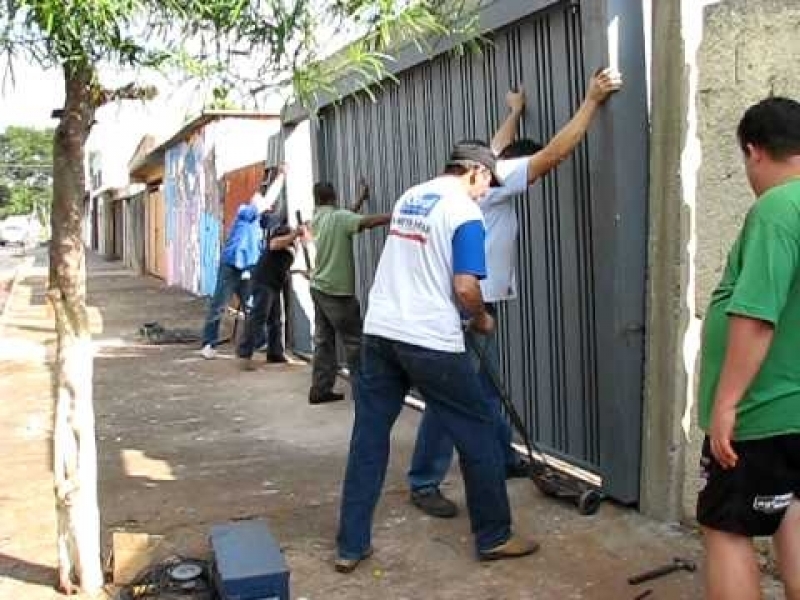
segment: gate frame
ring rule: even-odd
[[[609,63],[609,37],[612,23],[616,23],[618,67],[624,77],[625,87],[595,120],[586,140],[590,157],[589,170],[591,194],[596,338],[599,351],[596,356],[598,398],[601,477],[605,491],[621,503],[634,504],[639,501],[642,427],[643,387],[645,363],[645,302],[647,287],[649,152],[649,124],[643,8],[640,0],[532,0],[522,3],[517,0],[497,0],[479,10],[482,31],[491,32],[558,5],[573,6],[580,9],[584,54],[584,69],[587,74]],[[435,43],[430,54],[422,54],[412,44],[401,49],[387,69],[394,74],[414,68],[456,47],[464,39],[448,38]],[[291,105],[283,110],[283,125],[289,128],[311,117],[311,147],[314,177],[319,175],[319,124],[300,105]],[[363,88],[355,78],[345,78],[337,84],[337,94],[323,96],[318,111]],[[617,434],[620,430],[628,432],[624,437]],[[601,257],[614,257],[604,262]]]
[[[598,346],[597,365],[600,441],[600,462],[607,467],[603,475],[609,494],[623,502],[638,503],[640,489],[643,389],[645,361],[645,302],[647,287],[649,164],[649,127],[643,9],[641,0],[584,0],[581,5],[585,66],[588,73],[608,62],[610,47],[609,32],[616,28],[618,36],[618,67],[624,78],[624,87],[598,116],[588,139],[590,157],[596,157],[589,163],[593,206],[592,222],[595,263],[595,303]],[[636,435],[615,435],[622,428]],[[610,168],[599,168],[599,156]],[[598,257],[612,256],[612,261],[602,262]]]

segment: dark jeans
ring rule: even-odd
[[[220,323],[234,294],[239,297],[240,305],[248,307],[252,305],[250,280],[242,280],[243,271],[227,264],[220,263],[215,291],[210,300],[209,308],[204,327],[202,345],[216,345],[219,338]],[[263,344],[263,335],[261,340]]]
[[[245,323],[244,330],[237,349],[237,355],[241,358],[251,358],[261,339],[263,339],[265,324],[267,328],[267,357],[282,357],[285,352],[283,337],[283,331],[280,290],[275,290],[266,285],[253,283],[253,305],[249,312]]]
[[[476,372],[466,354],[435,351],[374,336],[364,335],[360,369],[356,378],[355,417],[342,495],[338,541],[339,556],[349,559],[362,558],[371,544],[371,528],[373,515],[384,481],[388,461],[391,429],[403,406],[404,397],[412,386],[418,389],[427,400],[427,410],[436,416],[458,449],[464,478],[469,514],[478,552],[484,552],[508,540],[511,533],[511,517],[506,488],[502,454],[496,440],[492,417],[482,396]]]
[[[347,364],[353,379],[358,368],[361,342],[362,322],[359,302],[355,296],[333,296],[311,288],[311,295],[314,304],[315,320],[313,360],[311,394],[316,395],[323,395],[332,391],[338,370],[338,364],[336,352],[336,338],[339,336],[345,348]]]
[[[452,462],[454,449],[453,442],[434,413],[426,409],[419,427],[410,469],[408,475],[411,491],[420,491],[437,489],[443,481]],[[512,429],[501,409],[502,403],[498,392],[476,354],[470,351],[470,357],[479,375],[482,397],[487,409],[491,413],[494,424],[496,440],[504,457],[506,468],[519,464],[520,457],[511,446],[512,438]],[[489,363],[488,368],[493,369],[494,373],[499,373],[499,355],[495,333],[484,335],[468,332],[474,343],[480,347]]]

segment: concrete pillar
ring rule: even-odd
[[[687,228],[686,211],[682,199],[680,170],[682,149],[686,140],[687,73],[685,67],[681,20],[681,4],[677,2],[653,2],[652,59],[652,88],[648,268],[649,273],[645,387],[643,421],[643,446],[640,508],[643,513],[661,520],[678,520],[681,515],[682,484],[684,475],[683,446],[680,423],[687,399],[687,378],[682,359],[683,334],[688,322],[686,291],[688,277]]]

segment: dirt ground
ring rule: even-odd
[[[340,488],[353,413],[351,400],[317,407],[307,404],[308,366],[264,366],[254,373],[238,372],[228,344],[216,361],[203,361],[194,345],[149,346],[136,338],[142,322],[156,320],[168,327],[201,327],[205,301],[94,258],[90,259],[90,303],[96,343],[95,386],[102,526],[106,549],[113,530],[164,535],[168,547],[187,556],[209,557],[207,536],[212,524],[250,517],[266,518],[291,567],[291,598],[308,600],[367,599],[517,600],[538,599],[628,600],[651,588],[651,600],[701,599],[702,571],[677,573],[635,588],[627,584],[626,577],[681,557],[702,561],[698,538],[688,530],[648,521],[632,510],[605,503],[596,516],[582,517],[572,508],[542,497],[528,480],[508,482],[517,530],[539,538],[543,549],[533,557],[489,564],[475,562],[466,515],[447,521],[428,518],[410,505],[404,477],[420,415],[408,408],[395,428],[389,474],[375,521],[375,556],[348,577],[335,573],[331,567]],[[51,589],[55,579],[54,518],[50,457],[51,411],[47,365],[55,336],[44,300],[44,271],[41,261],[16,285],[0,340],[0,433],[4,442],[0,462],[4,477],[0,489],[0,599],[47,600],[60,597]],[[464,499],[460,476],[454,468],[444,490],[463,507]]]

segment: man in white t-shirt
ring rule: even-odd
[[[513,141],[525,108],[525,98],[521,92],[509,92],[506,100],[511,112],[492,140],[492,149],[498,153],[497,172],[504,185],[491,189],[479,202],[485,223],[487,276],[481,283],[483,298],[491,315],[496,315],[496,303],[516,298],[516,254],[518,226],[513,199],[567,158],[584,136],[597,110],[622,84],[620,75],[608,68],[597,73],[592,79],[584,102],[572,119],[545,147],[531,140]],[[457,506],[441,494],[440,485],[452,462],[453,444],[433,414],[426,411],[421,422],[409,473],[412,503],[431,516],[448,518],[457,515]],[[483,370],[480,375],[481,384],[494,412],[497,435],[504,456],[507,478],[530,476],[530,467],[511,446],[512,436],[511,427],[501,411],[501,402],[489,376]],[[473,334],[473,343],[483,348],[490,369],[500,374],[499,351],[495,335]]]
[[[354,387],[356,407],[348,464],[342,494],[336,571],[347,573],[372,554],[371,537],[372,516],[380,495],[388,461],[391,429],[402,408],[405,396],[413,386],[426,398],[428,408],[458,448],[478,556],[485,561],[533,554],[539,545],[512,534],[510,509],[506,491],[502,452],[496,440],[494,420],[481,391],[478,375],[466,353],[461,315],[468,315],[470,329],[486,334],[492,330],[495,319],[486,311],[478,281],[485,276],[485,235],[481,211],[475,202],[497,181],[494,154],[484,142],[461,142],[454,147],[444,175],[406,191],[395,204],[388,236],[370,292],[363,337],[361,363]]]

